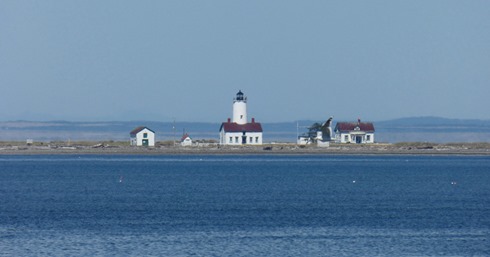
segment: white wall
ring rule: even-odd
[[[230,132],[224,133],[226,132],[222,131],[220,133],[220,144],[225,145],[242,145],[242,139],[243,133],[241,132]],[[245,136],[247,137],[247,143],[244,145],[262,145],[263,143],[262,132],[246,132]]]
[[[247,139],[247,144],[256,145],[261,145],[263,144],[262,139],[263,132],[248,132],[246,133]],[[250,142],[250,138],[252,138],[252,142]]]
[[[376,142],[374,140],[374,133],[366,133],[365,140],[366,143],[372,143]],[[369,135],[369,139],[368,141],[368,137]]]
[[[220,137],[219,144],[223,145],[227,144],[226,143],[225,133],[224,130],[220,130]]]
[[[246,102],[242,101],[235,101],[233,104],[233,118],[232,122],[239,124],[246,124],[247,122],[247,111]]]
[[[297,143],[299,145],[306,145],[311,143],[309,137],[304,137],[300,136],[299,138],[298,136]]]
[[[184,139],[181,143],[182,146],[190,146],[192,145],[192,141],[191,138],[188,137]]]
[[[317,147],[322,147],[326,148],[330,146],[330,142],[328,141],[324,141],[326,142],[318,140],[317,143]]]
[[[136,146],[137,145],[136,136],[133,137],[132,135],[130,138],[130,145],[132,146]]]
[[[335,140],[338,143],[356,143],[356,136],[362,136],[362,142],[360,143],[374,143],[374,133],[354,132],[350,132],[352,133],[336,133]],[[368,139],[369,136],[369,141]]]

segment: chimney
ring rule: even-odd
[[[229,124],[231,121],[231,119],[229,117],[227,121],[228,121]]]
[[[252,118],[251,122],[254,123],[255,123],[255,118]]]

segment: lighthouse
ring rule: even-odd
[[[252,118],[250,123],[248,122],[247,115],[247,99],[244,94],[240,89],[236,96],[233,100],[233,115],[231,120],[229,117],[227,122],[223,122],[220,128],[220,144],[225,145],[262,145],[262,127],[260,123],[256,122],[254,118]]]
[[[236,96],[233,100],[233,122],[242,125],[247,123],[247,99],[241,91],[240,89],[239,91],[236,95]]]

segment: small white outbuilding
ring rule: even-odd
[[[181,146],[192,146],[192,139],[186,132],[186,135],[185,133],[181,139]]]
[[[142,126],[136,128],[130,132],[130,145],[133,146],[155,146],[155,132],[147,127]]]

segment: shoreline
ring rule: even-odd
[[[177,145],[158,145],[155,147],[134,147],[115,142],[116,143],[101,143],[92,145],[87,143],[81,144],[74,143],[69,145],[63,144],[32,145],[10,144],[0,144],[0,155],[266,155],[375,155],[463,155],[490,156],[490,144],[486,143],[437,144],[421,143],[387,144],[352,145],[340,144],[333,144],[329,147],[303,146],[299,146],[295,144],[265,144],[261,146],[219,146],[215,145],[201,146],[185,147]]]

